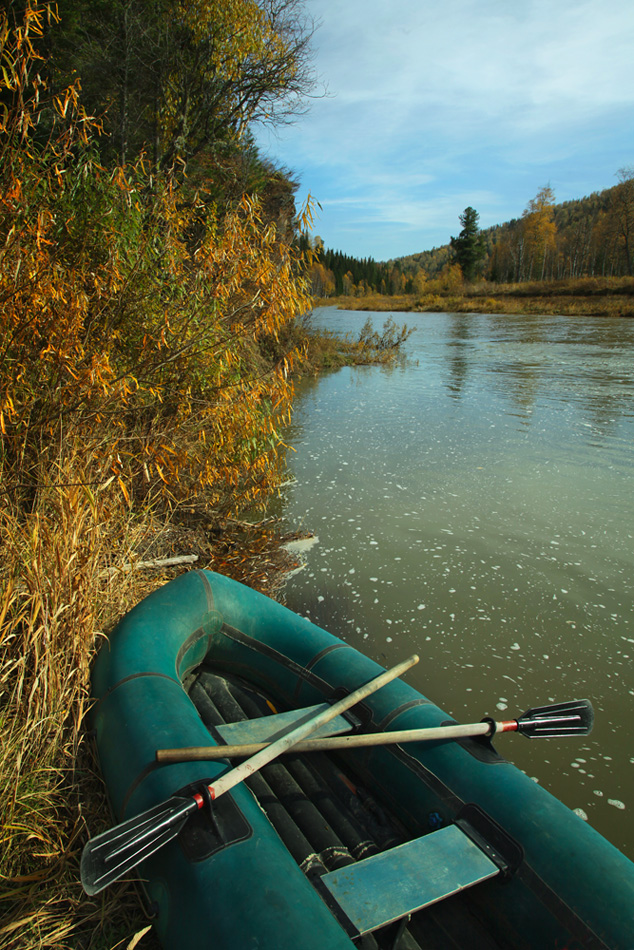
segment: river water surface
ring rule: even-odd
[[[293,423],[287,435],[292,483],[284,491],[284,515],[289,530],[313,530],[319,540],[305,553],[305,568],[287,581],[285,603],[386,666],[415,652],[422,658],[407,680],[460,722],[478,721],[485,715],[508,719],[538,704],[588,697],[595,707],[595,728],[590,737],[531,741],[510,734],[495,741],[499,751],[589,820],[591,824],[634,860],[634,321],[590,317],[459,315],[399,314],[415,331],[405,346],[407,359],[392,367],[347,368],[299,384]],[[369,314],[326,309],[315,311],[314,323],[339,332],[357,334]],[[379,329],[388,314],[370,314]]]

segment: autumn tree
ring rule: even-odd
[[[343,294],[346,296],[354,296],[356,292],[356,287],[352,273],[349,271],[343,275],[342,283],[343,281]]]
[[[525,245],[523,277],[530,280],[533,276],[543,280],[546,275],[547,264],[552,257],[555,247],[555,241],[557,229],[554,219],[554,212],[555,200],[553,189],[549,186],[543,186],[537,193],[536,197],[529,202],[523,214],[523,238]]]
[[[310,277],[312,294],[318,297],[325,297],[332,296],[335,291],[335,281],[332,272],[328,271],[320,261],[315,261],[310,268]]]
[[[46,28],[46,6],[27,0],[27,25],[12,32],[6,19],[1,20],[4,42],[0,91],[4,108],[0,113],[0,342],[4,362],[0,380],[0,413],[5,465],[14,464],[18,483],[36,486],[47,456],[80,439],[92,446],[102,468],[115,475],[123,493],[165,491],[164,501],[201,494],[219,512],[261,499],[275,480],[277,432],[291,405],[287,375],[292,355],[282,352],[266,373],[257,349],[277,340],[308,304],[296,250],[287,235],[287,190],[280,189],[278,215],[257,198],[244,196],[228,211],[192,199],[184,203],[180,187],[170,175],[151,176],[142,162],[108,169],[97,161],[93,128],[79,105],[77,85],[49,101],[39,70],[43,62],[35,48]],[[51,131],[44,146],[37,136],[43,122]]]
[[[456,263],[460,266],[465,280],[472,281],[476,275],[486,255],[486,250],[483,239],[478,227],[479,213],[469,205],[459,217],[463,228],[458,237],[451,237],[450,241]]]
[[[84,105],[94,114],[103,115],[109,138],[108,154],[124,162],[144,150],[156,166],[171,167],[176,161],[187,162],[206,149],[218,149],[222,143],[238,140],[253,121],[285,122],[302,111],[306,95],[314,86],[309,47],[315,24],[305,12],[303,0],[151,0],[58,0],[63,29],[50,38],[54,81],[64,86],[72,75],[81,76]]]
[[[634,275],[634,166],[621,168],[617,173],[619,183],[613,190],[611,195],[610,210],[613,226],[622,250],[626,272],[630,276]]]

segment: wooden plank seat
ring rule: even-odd
[[[324,703],[313,706],[270,715],[216,726],[216,730],[227,744],[241,744],[272,741],[303,722],[315,716],[322,711],[330,708],[330,704]],[[349,733],[354,727],[353,720],[340,715],[311,734],[310,738],[331,736]]]
[[[495,876],[501,872],[500,866],[488,857],[481,848],[456,825],[449,825],[416,839],[347,866],[328,873],[322,877],[320,890],[335,913],[346,921],[351,936],[361,936]]]

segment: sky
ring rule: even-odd
[[[327,247],[358,257],[382,261],[441,246],[461,231],[459,216],[468,205],[479,211],[481,229],[517,218],[542,186],[550,185],[559,204],[616,185],[618,169],[634,165],[634,2],[623,0],[306,0],[305,9],[320,24],[313,39],[313,67],[328,93],[311,99],[308,112],[287,127],[258,131],[257,142],[268,157],[290,169],[300,181],[299,204],[310,194],[319,203],[313,233],[322,237]]]

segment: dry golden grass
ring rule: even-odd
[[[80,885],[80,854],[86,839],[111,825],[105,789],[86,729],[86,715],[90,707],[90,670],[92,659],[114,624],[128,609],[175,572],[139,572],[122,568],[147,556],[189,552],[192,548],[202,553],[199,565],[214,568],[272,594],[289,563],[279,546],[277,522],[270,518],[258,524],[228,520],[220,534],[197,516],[193,527],[154,518],[150,509],[132,512],[115,480],[100,491],[91,486],[104,480],[98,464],[75,451],[53,472],[41,472],[40,485],[54,483],[60,487],[39,488],[33,509],[25,514],[25,499],[9,489],[0,494],[0,541],[4,555],[0,567],[0,909],[0,946],[20,950],[78,950],[111,950],[139,945],[145,950],[156,950],[158,944],[134,884],[117,884],[95,898],[86,897]],[[0,469],[0,485],[13,483]]]
[[[426,281],[423,294],[391,297],[376,294],[359,297],[341,297],[314,300],[315,306],[336,306],[342,309],[387,312],[460,312],[515,314],[526,313],[542,313],[568,315],[590,315],[622,317],[634,317],[634,278],[593,278],[589,277],[540,282],[536,281],[511,284],[499,284],[483,281],[464,285],[460,288],[446,289],[440,279]]]
[[[106,630],[134,596],[135,575],[114,574],[104,568],[132,556],[142,533],[132,520],[120,492],[114,489],[95,494],[86,484],[95,478],[80,455],[73,455],[55,474],[57,483],[68,486],[41,492],[36,507],[27,514],[8,491],[1,496],[0,528],[3,556],[0,578],[0,815],[2,861],[0,867],[0,946],[29,949],[44,948],[111,947],[110,934],[123,932],[132,937],[140,923],[135,903],[122,887],[98,902],[85,896],[79,882],[79,857],[90,824],[92,831],[107,821],[107,809],[103,790],[85,736],[85,717],[89,704],[89,670],[91,658]]]
[[[605,296],[601,297],[545,295],[534,296],[526,295],[518,296],[498,294],[497,296],[483,297],[456,296],[440,297],[433,295],[426,295],[413,302],[413,309],[420,312],[487,313],[506,314],[546,314],[572,316],[634,317],[634,299],[628,296]]]
[[[403,295],[387,296],[379,294],[367,294],[357,297],[345,296],[322,298],[313,298],[314,307],[328,307],[335,306],[341,309],[356,311],[399,312],[410,312],[414,309],[413,304],[415,298],[411,295]]]

